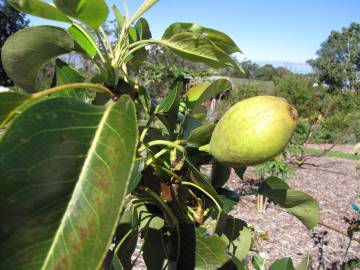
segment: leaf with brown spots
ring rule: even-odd
[[[115,230],[127,190],[134,159],[137,139],[137,128],[135,108],[130,96],[122,96],[119,100],[106,107],[102,107],[86,104],[73,99],[61,97],[44,100],[27,108],[13,120],[0,141],[0,269],[95,269],[99,268],[107,252]]]

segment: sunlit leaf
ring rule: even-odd
[[[65,15],[58,9],[54,6],[44,1],[40,0],[7,0],[9,4],[19,11],[35,16],[53,20],[71,23],[73,21]]]
[[[174,23],[167,28],[163,36],[163,39],[169,39],[173,36],[180,33],[186,32],[190,32],[198,34],[204,35],[221,49],[228,54],[231,54],[237,52],[241,52],[241,51],[232,39],[227,35],[219,31],[212,29],[204,27],[198,24],[176,22],[178,23]]]
[[[135,21],[139,18],[148,10],[157,2],[159,1],[157,0],[144,0],[142,4],[138,9],[130,20],[129,23],[131,23]]]
[[[188,107],[192,109],[192,113],[195,114],[200,112],[201,110],[202,104],[203,102],[211,99],[212,98],[216,97],[218,94],[227,92],[232,90],[232,85],[230,81],[225,79],[219,79],[211,83],[206,83],[200,84],[192,88],[187,92],[188,106]]]
[[[230,247],[230,252],[240,261],[244,259],[248,253],[251,247],[252,241],[251,230],[248,228],[246,223],[242,220],[228,216],[226,224],[224,231],[225,236],[226,236],[231,244]]]
[[[235,62],[232,58],[223,51],[216,46],[213,42],[204,36],[189,32],[183,32],[172,36],[168,39],[162,39],[159,43],[167,47],[175,53],[180,56],[184,58],[192,61],[199,62],[203,63],[215,68],[220,68],[233,67],[239,69],[238,65]]]
[[[101,26],[106,19],[109,12],[107,4],[104,0],[54,0],[55,5],[65,14],[69,16],[77,19],[83,22],[91,27],[96,30]]]
[[[73,24],[72,26],[68,28],[68,30],[70,34],[73,38],[79,45],[87,54],[89,56],[92,58],[95,56],[98,50],[96,42],[90,32],[80,25],[78,24]]]

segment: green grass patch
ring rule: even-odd
[[[360,156],[355,155],[350,153],[346,153],[338,151],[329,151],[323,156],[329,157],[333,157],[345,159],[352,160],[360,160]],[[306,154],[313,155],[318,155],[322,153],[323,151],[318,149],[310,148],[306,148],[305,151]]]
[[[240,88],[248,86],[256,88],[258,91],[262,93],[271,95],[274,94],[275,90],[275,89],[274,85],[272,81],[267,81],[255,80],[236,78],[229,78],[232,83],[234,88]]]

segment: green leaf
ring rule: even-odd
[[[55,66],[55,72],[56,86],[72,83],[77,83],[84,82],[85,78],[81,74],[66,63],[57,58]],[[56,94],[52,95],[52,97],[58,96],[67,97],[72,97],[84,102],[88,103],[92,101],[95,97],[95,92],[84,89],[75,89],[66,89]]]
[[[213,165],[212,163],[211,179],[211,183],[215,188],[219,188],[223,186],[227,181],[229,178],[231,173],[231,169],[230,168],[219,163],[214,163]]]
[[[25,100],[29,98],[29,96],[24,94],[8,91],[10,92],[0,92],[0,123],[2,123],[5,119],[8,114]]]
[[[252,242],[251,230],[247,226],[246,222],[228,215],[225,227],[223,232],[229,241],[229,252],[234,255],[236,259],[240,261],[244,259],[249,252]]]
[[[209,100],[214,97],[221,93],[232,90],[232,85],[230,81],[225,79],[219,79],[211,83],[204,83],[196,86],[190,89],[187,93],[187,97],[189,102],[188,107],[192,110],[192,114],[200,113],[202,106],[203,108],[202,103],[205,101]]]
[[[291,258],[287,257],[288,258],[284,258],[276,260],[270,267],[269,270],[295,270],[293,263]]]
[[[214,124],[207,124],[202,126],[201,126],[191,130],[190,134],[187,140],[188,140],[189,143],[199,145],[199,146],[204,145],[209,143],[211,138],[212,133],[216,125]]]
[[[316,200],[306,193],[289,189],[288,185],[282,180],[275,177],[271,177],[262,182],[259,188],[259,194],[263,195],[270,198],[272,200],[277,203],[288,212],[292,214],[298,218],[308,229],[314,228],[318,223],[320,219],[320,210],[318,202]]]
[[[116,19],[118,24],[118,28],[121,29],[122,29],[124,22],[124,17],[121,12],[116,5],[113,5],[112,8]]]
[[[251,262],[253,267],[257,270],[265,270],[265,264],[266,260],[263,258],[257,255],[253,257]]]
[[[179,87],[176,87],[172,88],[163,100],[157,107],[155,111],[157,113],[166,113],[173,109],[175,104],[177,104],[177,102],[181,92],[181,88]]]
[[[218,188],[215,190],[217,190],[219,198],[223,205],[223,210],[228,213],[237,205],[240,199],[239,193],[235,192],[234,191],[222,188]]]
[[[109,12],[107,4],[104,0],[54,0],[55,5],[65,14],[69,16],[77,19],[83,22],[88,25],[95,30],[99,28],[107,18]]]
[[[176,22],[178,23],[174,23],[167,28],[163,36],[163,39],[169,39],[173,36],[180,33],[187,32],[192,32],[192,33],[204,35],[221,49],[228,54],[231,54],[237,52],[241,52],[241,51],[232,39],[227,35],[223,33],[216,30],[204,27],[198,24]]]
[[[165,99],[159,104],[155,111],[157,114],[158,119],[165,125],[169,132],[169,134],[173,134],[173,132],[175,129],[177,124],[177,120],[179,105],[178,105],[181,92],[183,88],[183,84],[179,82],[174,85],[170,91],[169,95],[167,95]]]
[[[159,1],[157,0],[144,0],[142,4],[132,17],[129,22],[129,25],[135,21],[139,18],[149,9],[157,2]]]
[[[72,37],[86,53],[89,57],[93,58],[99,50],[97,46],[96,42],[93,37],[88,30],[81,26],[81,25],[75,23],[70,27],[68,28],[68,32]]]
[[[152,36],[149,25],[146,19],[142,18],[140,18],[137,22],[134,27],[137,33],[139,38],[137,39],[141,40],[150,39]]]
[[[157,230],[157,229],[148,228],[144,230],[145,239],[143,249],[143,256],[147,269],[152,270],[158,270],[163,269],[163,266],[165,261],[166,255],[166,251],[165,253],[166,248],[167,247],[163,246],[164,241],[162,238],[164,237],[161,229]],[[154,247],[154,243],[156,243],[156,248]]]
[[[16,117],[0,140],[0,240],[0,269],[97,269],[106,255],[116,227],[128,185],[137,142],[137,128],[135,108],[130,96],[122,96],[117,102],[111,104],[105,108],[91,105],[67,98],[55,98],[47,99],[28,108]]]
[[[311,269],[311,258],[310,256],[306,256],[301,262],[297,267],[296,265],[296,270],[307,270]]]
[[[230,258],[226,253],[227,245],[224,239],[219,236],[215,234],[210,236],[204,227],[200,227],[196,229],[195,262],[196,269],[204,269],[208,270],[213,269],[217,269],[224,265]]]
[[[131,257],[136,247],[138,236],[138,232],[137,228],[138,222],[137,213],[134,206],[126,210],[123,214],[116,230],[116,239],[118,240],[118,244],[115,248],[114,253],[114,257],[112,263],[114,265],[120,269],[131,269]]]
[[[141,158],[137,158],[134,162],[134,163],[130,179],[128,187],[127,193],[130,193],[135,190],[138,185],[140,182],[142,175],[142,171],[144,167],[144,160]]]
[[[216,191],[210,183],[206,176],[201,173],[192,162],[188,155],[185,152],[185,160],[188,165],[189,168],[192,173],[192,175],[191,179],[197,187],[199,189],[203,191],[206,195],[210,197],[210,199],[218,206],[216,207],[221,207],[221,202]]]
[[[65,15],[58,9],[52,5],[44,1],[38,0],[8,0],[8,3],[16,9],[21,12],[22,12],[35,16],[43,18],[70,23],[72,23],[72,20]]]
[[[129,42],[132,43],[136,42],[138,37],[136,30],[134,28],[130,27],[128,30],[128,32]]]
[[[38,72],[45,63],[56,57],[73,51],[82,52],[81,48],[77,46],[77,45],[69,34],[62,28],[50,26],[37,26],[24,29],[19,31],[13,35],[7,40],[2,49],[2,64],[8,76],[19,86],[29,92],[35,92],[36,88],[36,79]]]
[[[216,46],[213,42],[204,36],[193,33],[187,32],[183,32],[173,36],[168,39],[162,39],[159,43],[167,47],[175,53],[180,56],[191,61],[200,62],[206,64],[211,67],[215,68],[219,68],[234,67],[240,69],[233,59],[223,51]]]

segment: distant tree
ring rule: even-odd
[[[0,0],[0,52],[1,54],[1,49],[8,37],[19,30],[24,28],[28,26],[29,22],[25,17],[25,15],[20,13],[16,10],[11,7],[6,1]],[[8,77],[5,72],[2,65],[0,60],[0,85],[7,86],[12,86],[13,82]]]
[[[141,67],[137,78],[153,93],[162,97],[166,95],[169,88],[175,80],[182,80],[186,85],[192,81],[196,82],[197,81],[215,74],[214,70],[203,64],[195,63],[184,59],[174,54],[168,50],[158,46],[151,46],[148,50],[148,55],[146,60]]]
[[[253,79],[255,79],[258,71],[259,67],[256,63],[254,63],[249,60],[241,62],[241,65],[244,71],[244,73],[242,74],[240,74],[240,78]]]
[[[307,61],[314,69],[318,76],[320,82],[327,84],[331,90],[338,88],[356,90],[360,90],[360,24],[356,23],[352,23],[348,28],[343,28],[341,32],[336,31],[332,31],[327,40],[322,43],[320,49],[317,53],[317,58]]]

